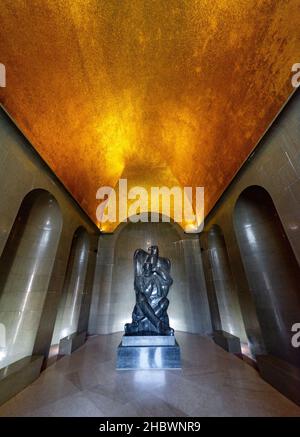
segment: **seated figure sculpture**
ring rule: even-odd
[[[163,335],[174,336],[174,331],[169,325],[169,319],[167,313],[169,302],[167,298],[168,293],[173,281],[170,275],[171,264],[169,259],[165,258],[159,257],[159,251],[157,246],[150,246],[147,252],[141,249],[137,249],[134,254],[134,287],[136,295],[136,303],[132,315],[132,323],[125,324],[125,335]]]

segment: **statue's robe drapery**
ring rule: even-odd
[[[134,286],[136,294],[136,303],[132,315],[132,323],[125,325],[125,333],[128,335],[132,334],[139,335],[174,335],[173,329],[169,327],[169,319],[167,313],[169,302],[167,296],[169,289],[173,282],[170,273],[171,264],[169,259],[158,256],[158,248],[154,247],[152,252],[147,252],[141,249],[136,250],[134,257],[134,274],[135,272]]]

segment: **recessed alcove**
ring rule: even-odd
[[[261,186],[250,186],[244,190],[237,200],[234,212],[234,225],[243,263],[249,286],[249,290],[255,306],[257,319],[257,339],[261,338],[267,353],[300,367],[299,350],[291,346],[291,327],[299,317],[300,311],[300,294],[299,290],[300,276],[300,269],[272,199],[268,192]]]
[[[0,322],[5,326],[5,346],[2,350],[0,366],[3,367],[32,354],[35,340],[38,331],[40,320],[59,241],[62,225],[62,218],[59,206],[54,197],[45,190],[38,189],[29,193],[24,199],[21,205],[0,259]]]
[[[200,238],[204,268],[210,311],[212,320],[213,334],[215,341],[227,350],[230,350],[236,353],[240,353],[240,340],[245,341],[244,329],[237,292],[236,285],[233,276],[226,244],[222,230],[219,225],[213,224],[208,231],[201,233]]]
[[[142,222],[133,223],[129,222],[121,224],[115,234],[101,236],[99,240],[99,262],[96,276],[99,282],[94,290],[89,328],[91,333],[107,333],[123,331],[125,323],[131,321],[131,315],[135,300],[135,294],[133,284],[134,277],[133,264],[133,256],[136,249],[141,248],[146,250],[148,246],[158,245],[161,256],[169,258],[171,262],[171,275],[174,281],[169,293],[170,306],[168,311],[170,320],[170,325],[176,330],[201,333],[205,334],[211,331],[211,325],[198,236],[185,234],[176,223],[169,219],[169,223],[161,221],[156,223]]]
[[[80,227],[76,231],[74,235],[70,251],[65,278],[63,290],[59,305],[52,341],[52,345],[55,345],[59,343],[61,339],[69,336],[77,332],[83,294],[84,293],[85,283],[88,265],[90,243],[88,233],[84,228]]]

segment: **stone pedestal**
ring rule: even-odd
[[[237,337],[225,331],[220,330],[216,330],[213,334],[213,338],[215,343],[227,351],[231,353],[238,354],[242,354],[241,350],[240,339]]]
[[[296,367],[289,363],[271,355],[257,355],[257,361],[259,372],[263,379],[264,379],[279,391],[300,406],[300,367]]]
[[[181,367],[180,348],[174,336],[138,336],[124,335],[121,343],[118,348],[117,359],[117,370],[150,369],[180,369]]]

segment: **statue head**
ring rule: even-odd
[[[143,271],[144,275],[148,277],[149,276],[151,275],[152,271],[152,263],[150,262],[145,262],[143,266]]]
[[[159,251],[158,246],[149,246],[148,249],[148,253],[152,255],[154,255],[158,257],[159,253]]]

